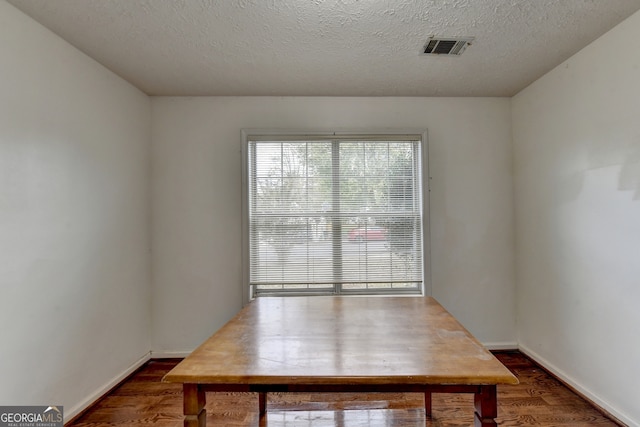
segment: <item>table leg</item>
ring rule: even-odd
[[[474,402],[475,400],[475,427],[493,427],[497,426],[495,419],[497,416],[497,387],[494,385],[487,385],[485,386],[480,386],[479,392],[475,393]]]
[[[183,403],[184,423],[184,427],[205,427],[206,425],[205,395],[202,387],[197,384],[183,384]]]
[[[261,418],[266,412],[266,392],[260,392],[258,393],[259,407],[259,414]]]
[[[425,391],[425,414],[427,417],[431,417],[432,413],[432,393],[431,391],[427,391],[426,393]]]

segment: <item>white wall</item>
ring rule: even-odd
[[[637,386],[640,379],[640,37],[640,12],[630,18],[513,98],[513,123],[516,195],[518,311],[519,340],[521,348],[542,362],[629,425],[640,426],[640,399]]]
[[[0,405],[55,404],[64,405],[67,419],[122,374],[147,356],[150,348],[149,209],[148,175],[150,128],[150,103],[148,97],[96,63],[5,2],[0,0],[0,325]]]
[[[191,350],[234,315],[242,306],[241,255],[241,128],[313,129],[376,128],[429,128],[430,170],[432,178],[431,209],[432,293],[482,341],[491,345],[515,347],[515,321],[513,207],[511,160],[510,100],[505,98],[481,99],[457,98],[318,98],[228,97],[170,98],[152,98],[153,266],[153,347],[155,355],[170,355]]]

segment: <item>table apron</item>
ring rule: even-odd
[[[414,392],[423,393],[427,392],[434,393],[479,393],[483,387],[492,386],[496,384],[479,385],[449,384],[198,384],[197,387],[206,392],[249,392],[266,393],[279,392],[334,393],[401,393]]]

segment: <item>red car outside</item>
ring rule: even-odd
[[[359,227],[354,229],[349,232],[348,237],[350,241],[381,241],[387,239],[387,231],[385,228],[373,226],[368,227]]]

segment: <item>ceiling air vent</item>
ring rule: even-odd
[[[423,53],[429,55],[440,55],[457,56],[461,55],[468,45],[470,45],[474,38],[473,37],[457,38],[443,38],[431,37],[425,46]]]

